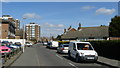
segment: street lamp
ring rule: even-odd
[[[1,23],[0,26],[0,39],[2,39],[2,34]]]
[[[23,51],[24,53],[25,45],[25,26],[23,22]],[[22,18],[23,20],[27,18]]]

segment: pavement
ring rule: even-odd
[[[105,66],[106,67],[107,65],[107,68],[120,68],[120,66],[118,66],[120,61],[114,60],[99,56],[98,58],[98,62],[96,63],[91,64],[89,63],[84,64],[80,63],[76,63],[68,59],[66,59],[66,56],[62,55],[62,56],[58,54],[56,54],[55,50],[51,50],[47,49],[46,48],[42,46],[43,47],[32,47],[26,48],[24,53],[21,54],[19,58],[15,61],[13,62],[15,63],[11,64],[11,67],[16,66],[72,66],[76,68],[78,67],[76,66],[88,66],[88,67],[89,68],[89,66]]]
[[[120,68],[120,61],[112,59],[104,58],[106,57],[99,56],[98,59],[98,63],[99,63],[110,66],[111,67]]]
[[[13,62],[14,64],[14,60],[15,61],[19,58],[22,53],[22,51],[20,51],[20,52],[12,57],[8,60],[7,59],[7,63],[6,61],[4,65],[3,63],[1,67],[5,68],[9,67]],[[2,61],[2,60],[1,59],[1,61]]]
[[[34,48],[26,48],[23,54],[10,66],[40,66],[40,64],[38,60],[38,57],[36,56],[36,52]]]

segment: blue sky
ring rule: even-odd
[[[2,14],[5,15],[10,15],[15,18],[20,20],[21,22],[21,26],[22,26],[24,22],[26,24],[30,22],[34,22],[41,25],[41,35],[44,36],[48,36],[49,38],[50,34],[52,36],[56,36],[63,33],[64,28],[68,28],[70,25],[74,28],[77,28],[79,23],[79,21],[82,25],[82,27],[88,27],[104,25],[108,25],[111,19],[112,18],[116,15],[118,14],[118,3],[116,2],[3,2],[2,5]],[[24,17],[27,19],[22,19]]]

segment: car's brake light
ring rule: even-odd
[[[64,50],[64,48],[61,48],[61,50]]]

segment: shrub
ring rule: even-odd
[[[109,40],[105,40],[103,41],[89,41],[93,46],[96,51],[97,51],[99,56],[107,57],[107,58],[120,60],[119,52],[120,48],[120,40],[113,40],[107,41]]]

